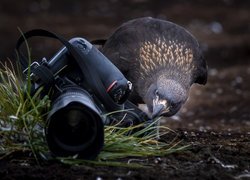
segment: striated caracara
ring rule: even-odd
[[[134,89],[130,100],[135,103],[140,103],[143,101],[147,106],[152,118],[160,116],[171,116],[178,112],[182,105],[186,102],[190,88],[193,83],[206,84],[207,78],[207,65],[202,55],[201,50],[197,41],[187,30],[180,26],[168,21],[147,17],[143,17],[129,21],[121,25],[107,40],[102,49],[102,52],[123,72],[127,79],[133,83]]]

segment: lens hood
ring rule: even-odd
[[[76,87],[71,87],[63,90],[63,92],[55,99],[50,112],[47,119],[47,123],[45,131],[47,140],[48,146],[54,156],[72,156],[77,154],[79,158],[88,159],[92,159],[96,157],[102,149],[104,142],[104,133],[103,120],[100,112],[96,106],[92,98],[88,92],[80,88]]]

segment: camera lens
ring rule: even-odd
[[[71,103],[66,107],[60,110],[55,114],[52,117],[55,128],[56,127],[52,134],[55,141],[56,142],[66,149],[73,151],[79,149],[81,149],[87,146],[91,143],[93,142],[96,137],[96,124],[94,118],[87,109],[80,104],[78,103]]]
[[[71,127],[73,132],[80,126],[81,121],[83,114],[82,112],[74,109],[70,110],[66,115],[67,120],[68,118],[68,123],[70,127]]]
[[[48,120],[46,128],[46,136],[48,145],[52,153],[57,156],[70,156],[78,154],[79,157],[86,159],[92,159],[96,157],[100,151],[103,145],[104,137],[103,122],[101,117],[88,94],[83,91],[79,91],[74,89],[70,89],[70,90],[64,93],[59,97],[58,97],[53,106],[50,115],[48,116]]]

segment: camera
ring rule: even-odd
[[[31,95],[35,93],[38,89],[42,88],[41,96],[48,95],[52,105],[46,120],[45,134],[48,146],[52,154],[56,156],[72,156],[76,155],[80,158],[87,159],[92,159],[96,157],[102,149],[104,142],[104,125],[114,124],[119,117],[125,116],[123,125],[128,126],[146,121],[147,117],[130,102],[127,100],[132,88],[131,82],[126,79],[116,66],[111,63],[97,48],[84,38],[77,37],[67,41],[55,34],[45,30],[33,30],[27,32],[20,37],[17,43],[16,49],[21,58],[21,64],[25,67],[23,73],[31,78]],[[34,61],[31,65],[27,65],[27,61],[25,62],[24,57],[19,48],[24,41],[33,36],[45,36],[59,39],[65,46],[60,50],[49,60],[43,58],[40,62]],[[125,111],[128,108],[135,108],[135,112]],[[108,116],[104,114],[116,111],[118,113],[112,113]]]

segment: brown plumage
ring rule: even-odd
[[[111,35],[103,46],[102,51],[124,74],[134,85],[134,92],[130,99],[135,103],[139,103],[141,100],[146,103],[153,117],[163,115],[170,116],[176,113],[187,99],[190,86],[194,83],[205,84],[207,80],[207,68],[205,60],[203,59],[199,45],[196,39],[186,30],[180,26],[170,22],[149,17],[148,17],[131,20],[123,24]]]

